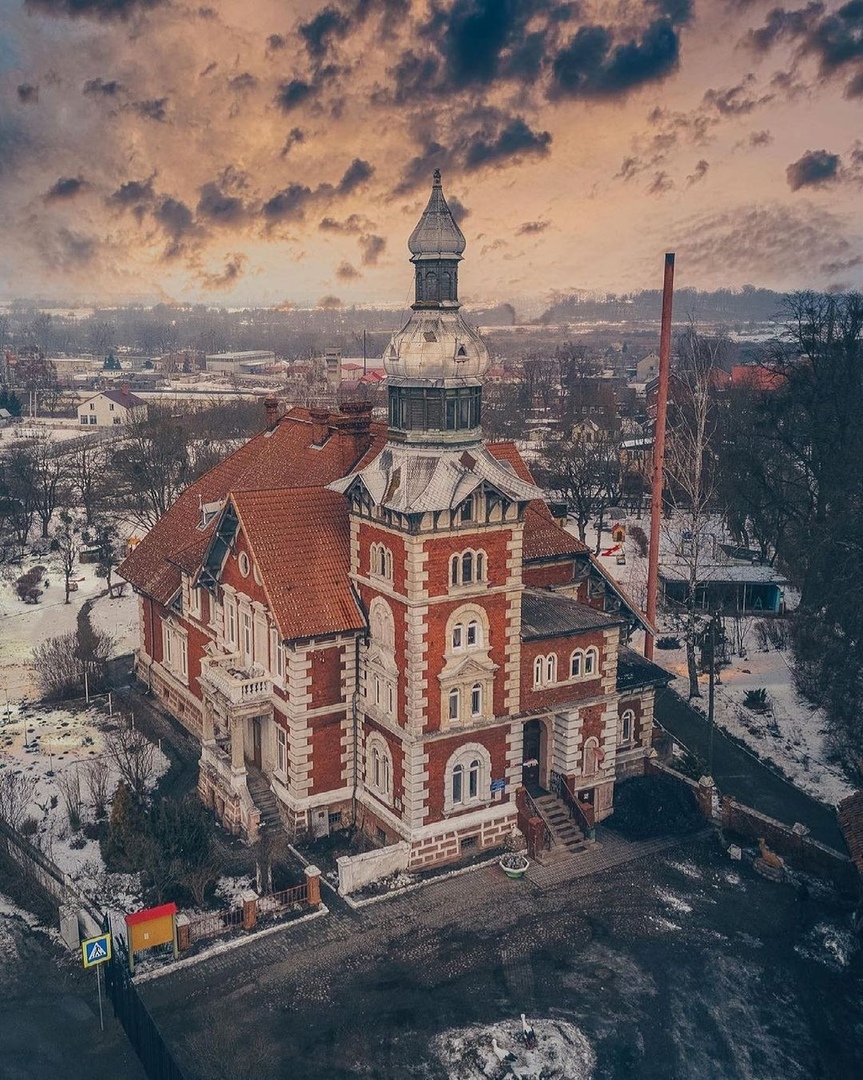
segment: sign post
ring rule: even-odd
[[[104,1025],[102,1001],[100,966],[110,960],[112,953],[111,933],[106,933],[86,940],[81,943],[83,964],[84,968],[96,967],[100,1020],[100,1028],[104,1033]]]

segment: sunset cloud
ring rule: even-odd
[[[587,290],[625,289],[655,284],[654,256],[686,222],[727,220],[769,204],[774,222],[784,210],[800,235],[802,197],[831,191],[831,210],[847,225],[847,251],[824,240],[810,265],[815,288],[839,274],[863,283],[857,248],[861,163],[853,156],[863,89],[862,26],[856,3],[694,4],[686,0],[324,0],[222,0],[218,6],[183,7],[172,0],[29,0],[6,8],[12,65],[0,73],[0,182],[6,211],[0,277],[4,295],[146,299],[233,298],[240,303],[316,302],[337,281],[341,304],[402,298],[412,275],[405,241],[425,204],[434,168],[442,169],[447,199],[470,244],[462,272],[466,294],[501,302],[526,292],[541,295],[565,280]],[[734,284],[737,275],[776,286],[801,280],[792,260],[770,262],[772,248],[743,245],[744,259],[708,261],[696,242],[697,260],[678,264],[698,285]]]

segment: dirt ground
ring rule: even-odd
[[[863,963],[847,906],[814,884],[807,893],[763,880],[746,864],[732,863],[714,838],[685,839],[671,851],[540,893],[526,881],[512,882],[492,866],[353,913],[335,903],[331,914],[141,985],[142,995],[191,1080],[378,1077],[385,1079],[481,1076],[435,1058],[435,1038],[453,1029],[515,1022],[523,1011],[536,1023],[565,1022],[582,1032],[595,1058],[594,1080],[826,1080],[863,1075]]]

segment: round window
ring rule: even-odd
[[[250,571],[250,562],[248,556],[245,552],[240,552],[238,556],[238,567],[240,572],[243,577],[247,577]]]

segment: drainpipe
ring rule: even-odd
[[[155,643],[153,617],[153,601],[151,597],[148,597],[148,603],[150,630],[150,649],[148,659],[148,693],[152,693],[152,670],[154,662],[154,655]]]
[[[355,672],[355,686],[352,696],[351,704],[353,732],[353,775],[351,805],[351,824],[355,828],[357,824],[358,761],[358,729],[359,721],[358,712],[359,690],[359,659],[360,639],[358,634],[355,638],[354,658]]]

